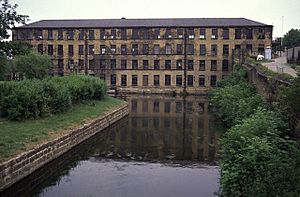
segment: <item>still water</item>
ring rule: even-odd
[[[138,95],[125,98],[129,101],[130,115],[91,138],[28,177],[0,195],[1,196],[107,196],[111,197],[126,196],[130,197],[137,196],[201,196],[206,197],[213,196],[219,190],[219,174],[215,159],[218,148],[218,138],[222,132],[222,128],[209,113],[207,97],[174,97],[153,95],[149,96]]]

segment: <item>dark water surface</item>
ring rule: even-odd
[[[127,98],[130,109],[130,115],[78,146],[4,192],[0,196],[107,196],[111,197],[126,196],[198,196],[209,197],[219,190],[219,176],[218,167],[215,162],[215,157],[218,146],[218,139],[223,130],[208,112],[208,102],[206,97],[190,97],[146,96],[131,96]]]

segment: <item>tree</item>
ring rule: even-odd
[[[41,79],[47,76],[51,65],[51,61],[49,57],[49,56],[31,52],[30,54],[24,55],[16,56],[14,60],[14,65],[15,65],[18,72],[24,73],[26,78],[31,79],[35,78],[40,79]]]
[[[297,45],[300,45],[300,29],[292,29],[288,31],[284,36],[283,40],[283,44],[284,46],[289,48],[293,47]]]

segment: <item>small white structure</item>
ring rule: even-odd
[[[260,60],[260,61],[264,59],[264,56],[262,55],[258,55],[256,60]]]
[[[271,60],[272,58],[272,51],[270,46],[269,46],[265,48],[265,59],[267,60]]]

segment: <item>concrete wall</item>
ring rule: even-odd
[[[300,46],[296,46],[298,47],[291,48],[287,50],[287,61],[290,63],[299,63],[300,65]]]
[[[36,170],[49,162],[54,159],[58,157],[80,143],[99,132],[124,117],[129,114],[128,105],[125,105],[121,107],[98,118],[97,118],[86,124],[80,127],[73,129],[69,132],[63,136],[57,138],[51,141],[49,141],[36,147],[35,148],[5,162],[0,164],[0,191],[1,191],[18,181],[32,173]]]

